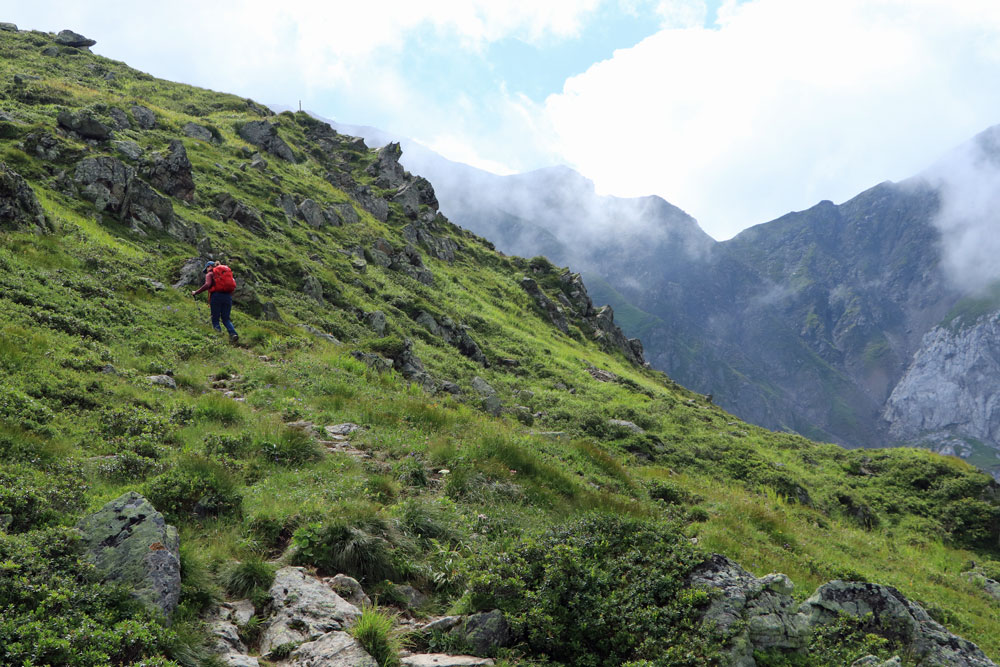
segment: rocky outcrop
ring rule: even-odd
[[[434,276],[425,266],[420,252],[413,245],[408,245],[401,250],[396,250],[385,239],[378,239],[373,243],[372,247],[365,252],[365,256],[368,261],[382,267],[405,274],[426,285],[434,285]]]
[[[401,187],[407,179],[407,173],[399,162],[402,152],[399,142],[393,142],[379,149],[377,153],[377,159],[368,169],[368,173],[376,178],[375,185],[384,189]]]
[[[313,641],[301,644],[289,657],[288,662],[284,663],[289,667],[378,667],[378,663],[346,632],[334,631],[326,634]]]
[[[262,236],[267,234],[267,230],[263,222],[260,212],[251,206],[238,200],[228,193],[220,193],[216,199],[216,214],[222,221],[232,221],[255,235]]]
[[[157,122],[155,113],[147,107],[140,105],[132,105],[131,110],[133,117],[140,128],[146,130],[151,130],[156,128]]]
[[[294,154],[286,142],[278,135],[276,125],[262,119],[259,121],[251,121],[241,126],[238,131],[240,138],[279,158],[292,163],[296,162]]]
[[[419,220],[405,226],[402,231],[403,237],[411,244],[424,246],[432,256],[443,261],[450,263],[455,260],[455,254],[458,249],[458,245],[453,239],[433,234],[432,230],[434,223],[426,223]]]
[[[521,287],[528,293],[543,312],[558,329],[563,332],[568,332],[568,324],[562,308],[549,298],[541,289],[537,282],[533,279],[525,276],[520,282]]]
[[[130,226],[135,233],[165,232],[177,239],[193,243],[204,234],[200,227],[183,221],[175,215],[170,200],[160,195],[149,185],[137,177],[135,170],[116,158],[104,156],[93,158],[86,158],[78,163],[74,173],[73,180],[81,190],[81,196],[93,203],[99,212],[104,211],[111,213]]]
[[[261,653],[266,654],[285,643],[309,641],[316,639],[329,632],[342,630],[360,615],[360,610],[339,596],[328,586],[311,576],[301,567],[284,567],[277,572],[269,593],[272,599],[269,610],[274,615],[261,639]]]
[[[613,309],[609,304],[597,310],[593,316],[586,321],[594,327],[594,339],[601,343],[604,348],[621,352],[626,359],[639,366],[644,366],[648,365],[644,357],[644,351],[641,341],[636,338],[627,338],[619,327],[615,324]]]
[[[866,632],[877,634],[900,644],[919,665],[966,667],[996,667],[975,644],[954,635],[931,618],[924,609],[891,587],[865,582],[832,581],[819,587],[813,595],[800,605],[795,604],[792,594],[794,586],[784,574],[773,574],[757,578],[726,557],[715,554],[689,574],[689,585],[719,591],[703,614],[702,623],[719,631],[724,638],[725,664],[741,667],[755,667],[754,651],[774,650],[803,655],[813,631],[845,615],[864,621]]]
[[[192,165],[188,157],[183,142],[175,139],[170,142],[168,150],[163,154],[156,155],[149,176],[150,183],[159,190],[185,201],[191,202],[194,198],[195,188],[192,172]]]
[[[437,654],[412,654],[401,657],[401,663],[403,667],[487,667],[495,664],[491,658],[482,658],[474,656]]]
[[[966,457],[972,454],[975,441],[1000,444],[1000,395],[995,390],[1000,371],[1000,313],[994,313],[964,327],[936,327],[925,335],[910,365],[888,398],[882,416],[887,423],[890,437],[897,442],[922,443],[942,453]]]
[[[119,583],[132,588],[135,596],[169,618],[179,601],[181,583],[178,533],[174,527],[167,525],[163,517],[145,498],[134,492],[129,492],[110,502],[97,512],[84,518],[78,526],[82,536],[85,558],[94,564],[96,573],[103,581]]]
[[[441,317],[439,321],[426,311],[420,311],[413,321],[422,325],[432,334],[441,338],[446,342],[456,347],[462,354],[485,367],[489,367],[489,362],[479,346],[471,337],[467,327],[459,325],[446,316]]]
[[[71,47],[80,48],[86,48],[96,44],[96,40],[90,39],[73,31],[67,29],[59,32],[54,41],[58,44]]]
[[[49,227],[43,210],[31,188],[23,178],[4,163],[0,161],[0,231],[36,231],[43,232],[48,231]]]
[[[73,132],[84,138],[102,141],[110,139],[112,135],[112,128],[102,122],[91,112],[87,110],[82,110],[74,112],[63,110],[57,116],[57,121],[60,126]]]

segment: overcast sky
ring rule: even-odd
[[[99,41],[94,51],[161,77],[248,96],[265,103],[302,107],[344,123],[371,125],[412,138],[452,159],[503,174],[566,163],[594,181],[601,193],[625,196],[657,194],[694,215],[709,234],[722,240],[749,226],[827,199],[839,202],[882,180],[901,180],[921,170],[953,146],[1000,120],[1000,1],[991,0],[387,0],[306,2],[262,0],[143,3],[109,0],[0,0],[0,18],[26,28],[54,31],[69,27]]]

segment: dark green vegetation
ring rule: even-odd
[[[388,604],[394,583],[409,583],[431,594],[430,611],[502,608],[518,633],[510,663],[591,664],[696,664],[710,657],[712,634],[694,621],[708,594],[684,588],[685,574],[709,551],[723,552],[755,573],[786,572],[802,597],[830,578],[866,579],[895,586],[993,656],[1000,655],[999,606],[960,575],[969,559],[999,568],[1000,508],[992,480],[958,460],[914,450],[850,451],[742,424],[704,398],[599,346],[587,322],[570,316],[566,334],[558,330],[518,283],[526,273],[557,301],[560,269],[500,255],[485,242],[441,218],[433,219],[433,238],[453,242],[454,261],[437,258],[423,240],[407,270],[380,266],[375,246],[404,249],[411,220],[400,203],[389,203],[383,222],[358,203],[395,192],[377,185],[376,153],[334,134],[303,113],[270,117],[295,162],[265,152],[266,166],[240,168],[255,152],[238,131],[269,114],[246,100],[150,78],[115,62],[70,48],[44,55],[52,40],[41,33],[0,33],[0,159],[28,181],[55,231],[0,230],[0,625],[0,662],[7,664],[137,665],[211,664],[204,645],[203,614],[223,595],[264,597],[275,558],[353,575]],[[128,490],[140,491],[181,530],[182,601],[169,629],[134,607],[125,592],[93,582],[70,529],[81,517]],[[128,160],[143,178],[156,173],[154,156],[179,137],[193,166],[193,197],[168,199],[180,223],[171,230],[145,227],[83,197],[74,176],[82,160],[134,149],[56,129],[59,113],[84,110],[106,123],[123,113],[130,128],[114,130],[114,141],[133,141],[144,153]],[[187,259],[206,255],[203,239],[232,266],[243,287],[234,316],[242,340],[236,348],[208,328],[206,303],[170,287]],[[275,203],[283,193],[332,207],[346,203],[342,224],[310,224]],[[330,449],[290,422],[363,425],[350,439],[357,451]],[[465,332],[486,362],[417,321],[422,312]],[[351,352],[394,358],[401,371],[418,356],[429,376],[377,370]],[[863,642],[848,630],[816,640],[822,655]],[[495,389],[503,414],[492,418],[472,382],[479,375]],[[364,631],[372,647],[395,641],[382,615]],[[156,125],[142,130],[133,103],[151,109]],[[206,141],[184,135],[188,122],[209,128]],[[227,195],[259,213],[234,217]],[[154,386],[147,376],[170,374],[178,387]],[[594,650],[592,632],[605,632],[615,640]],[[443,380],[458,384],[461,395],[432,390]],[[586,607],[590,626],[567,614]],[[386,315],[384,331],[372,323],[375,310]],[[596,367],[614,373],[601,382],[589,371]],[[336,336],[337,344],[298,325]]]

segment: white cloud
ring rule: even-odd
[[[567,81],[563,92],[546,99],[544,112],[557,132],[558,151],[604,191],[621,195],[659,194],[695,215],[709,232],[724,239],[746,226],[825,199],[842,200],[881,180],[910,177],[948,148],[1000,119],[1000,90],[993,84],[1000,72],[1000,3],[933,0],[755,0],[743,4],[727,3],[719,13],[717,31],[696,27],[664,30]]]

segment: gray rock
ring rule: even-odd
[[[462,391],[459,385],[449,381],[441,381],[441,390],[453,395],[461,395]]]
[[[347,575],[339,574],[331,578],[328,578],[324,580],[335,592],[350,603],[360,608],[371,604],[370,598],[364,591],[360,583],[355,579]]]
[[[401,664],[405,667],[479,667],[490,666],[495,664],[492,659],[461,655],[457,656],[442,654],[412,654],[401,658]]]
[[[799,611],[811,626],[827,624],[844,614],[859,618],[872,613],[871,620],[866,623],[869,630],[885,637],[899,641],[907,647],[909,653],[922,665],[937,665],[953,667],[996,667],[994,663],[974,644],[953,634],[931,618],[923,608],[903,596],[899,591],[892,587],[864,582],[847,582],[837,580],[823,585],[799,607]]]
[[[496,649],[510,646],[513,639],[508,623],[499,610],[469,615],[463,623],[451,630],[451,634],[458,636],[471,647],[473,655],[482,656],[496,655]]]
[[[267,121],[261,120],[259,121],[250,121],[239,128],[239,136],[246,141],[275,156],[292,163],[296,162],[293,152],[286,142],[278,135],[276,126]]]
[[[342,629],[360,615],[360,610],[342,598],[321,581],[308,575],[304,569],[299,567],[285,567],[278,570],[269,592],[273,600],[269,606],[273,617],[261,639],[261,653],[266,654],[284,643],[308,641],[317,638],[326,633]]]
[[[385,314],[379,310],[365,314],[365,321],[368,327],[374,331],[378,336],[383,336],[387,326],[387,322]]]
[[[55,43],[65,46],[80,48],[84,48],[92,46],[96,44],[96,40],[90,39],[70,30],[61,30],[55,38]]]
[[[615,382],[618,378],[618,376],[611,372],[606,370],[593,367],[588,367],[586,370],[593,378],[601,382]]]
[[[440,327],[434,317],[425,311],[421,311],[415,319],[416,322],[424,327],[431,333],[436,336],[441,336],[442,334]]]
[[[276,205],[283,210],[285,214],[290,220],[295,218],[298,212],[298,208],[293,197],[287,193],[283,193],[276,199]]]
[[[126,113],[121,108],[113,107],[108,110],[108,115],[112,118],[117,130],[126,130],[131,129],[131,124]]]
[[[406,181],[407,175],[403,167],[399,163],[402,151],[399,143],[394,142],[386,145],[378,150],[376,162],[368,168],[368,173],[376,177],[376,186],[383,188],[398,188]]]
[[[293,652],[285,664],[289,667],[378,667],[378,663],[346,632],[335,631],[325,634],[314,641],[304,643]]]
[[[392,360],[388,359],[376,354],[362,352],[356,350],[351,353],[353,357],[365,363],[371,368],[379,373],[383,373],[392,370],[394,365]]]
[[[50,46],[45,48],[41,51],[42,55],[50,57],[55,57],[60,55],[60,49],[55,46]]]
[[[314,336],[325,340],[331,343],[340,345],[340,341],[334,336],[309,325],[301,324],[299,326]]]
[[[461,616],[444,616],[429,622],[420,628],[421,633],[446,632],[460,625],[463,619]]]
[[[321,306],[325,305],[323,286],[317,278],[311,274],[307,274],[304,279],[302,292],[317,302]]]
[[[99,140],[109,140],[112,135],[112,129],[95,117],[93,113],[87,110],[82,110],[74,112],[63,110],[57,116],[57,121],[60,126],[72,131],[85,138]]]
[[[634,433],[639,434],[645,433],[645,430],[641,427],[630,421],[617,419],[609,419],[608,424],[613,427],[625,429]]]
[[[471,384],[473,389],[480,394],[484,396],[495,396],[497,392],[495,389],[479,376],[475,376],[473,379]]]
[[[220,193],[216,199],[216,214],[222,221],[232,221],[256,235],[266,235],[267,231],[259,211],[252,207],[236,199],[228,193]]]
[[[614,322],[614,314],[611,306],[603,306],[587,321],[594,329],[594,339],[600,343],[604,348],[621,352],[626,359],[635,365],[644,366],[648,365],[642,354],[642,346],[638,339],[628,339]]]
[[[239,625],[245,625],[255,615],[256,611],[253,603],[249,600],[240,600],[221,605],[221,606],[227,613],[227,617],[235,623]]]
[[[17,28],[16,24],[8,22],[0,22],[0,31],[11,32],[18,32],[18,28]]]
[[[366,185],[358,185],[352,193],[355,199],[362,207],[362,208],[370,213],[378,220],[384,223],[388,218],[389,206],[386,200],[373,194],[370,187]]]
[[[133,117],[141,129],[147,130],[151,130],[155,128],[157,124],[155,113],[146,107],[139,105],[132,105],[131,110]]]
[[[112,144],[115,150],[133,162],[140,160],[142,158],[144,151],[137,143],[129,140],[124,140],[120,141],[114,141]]]
[[[152,169],[149,175],[150,183],[159,190],[185,201],[192,201],[195,193],[195,185],[192,173],[192,165],[187,155],[184,145],[180,140],[175,139],[170,142],[168,150],[165,154],[159,154],[155,157]]]
[[[335,211],[342,224],[353,224],[360,221],[360,217],[354,207],[349,203],[332,204],[328,209]]]
[[[179,289],[186,287],[200,287],[204,282],[204,277],[206,260],[200,257],[187,259],[179,271],[179,278],[173,285],[174,288]]]
[[[78,526],[81,532],[85,558],[94,564],[96,573],[103,581],[120,583],[132,588],[134,595],[169,618],[178,604],[181,584],[178,533],[174,527],[167,525],[162,515],[146,500],[136,492],[128,492],[82,520]]]
[[[153,375],[146,378],[152,384],[172,389],[176,389],[177,387],[176,381],[168,375]]]
[[[324,430],[329,436],[347,436],[364,429],[360,425],[348,422],[339,424],[326,426]]]
[[[396,585],[394,590],[404,598],[404,603],[407,609],[418,609],[427,603],[428,599],[427,595],[410,585]]]
[[[206,127],[192,122],[188,122],[183,126],[182,130],[186,136],[198,140],[210,143],[214,141],[215,138],[211,131]]]
[[[546,296],[534,279],[525,277],[520,282],[521,287],[527,292],[555,326],[562,332],[568,332],[568,324],[562,309],[554,302]]]
[[[321,207],[313,199],[304,199],[298,207],[298,215],[311,226],[318,229],[323,227],[328,222]]]
[[[44,232],[49,230],[49,225],[43,210],[32,189],[23,178],[4,163],[0,161],[0,230],[6,231],[25,230]]]
[[[987,577],[983,573],[976,571],[963,573],[963,577],[979,587],[989,596],[995,600],[1000,601],[1000,583]]]

